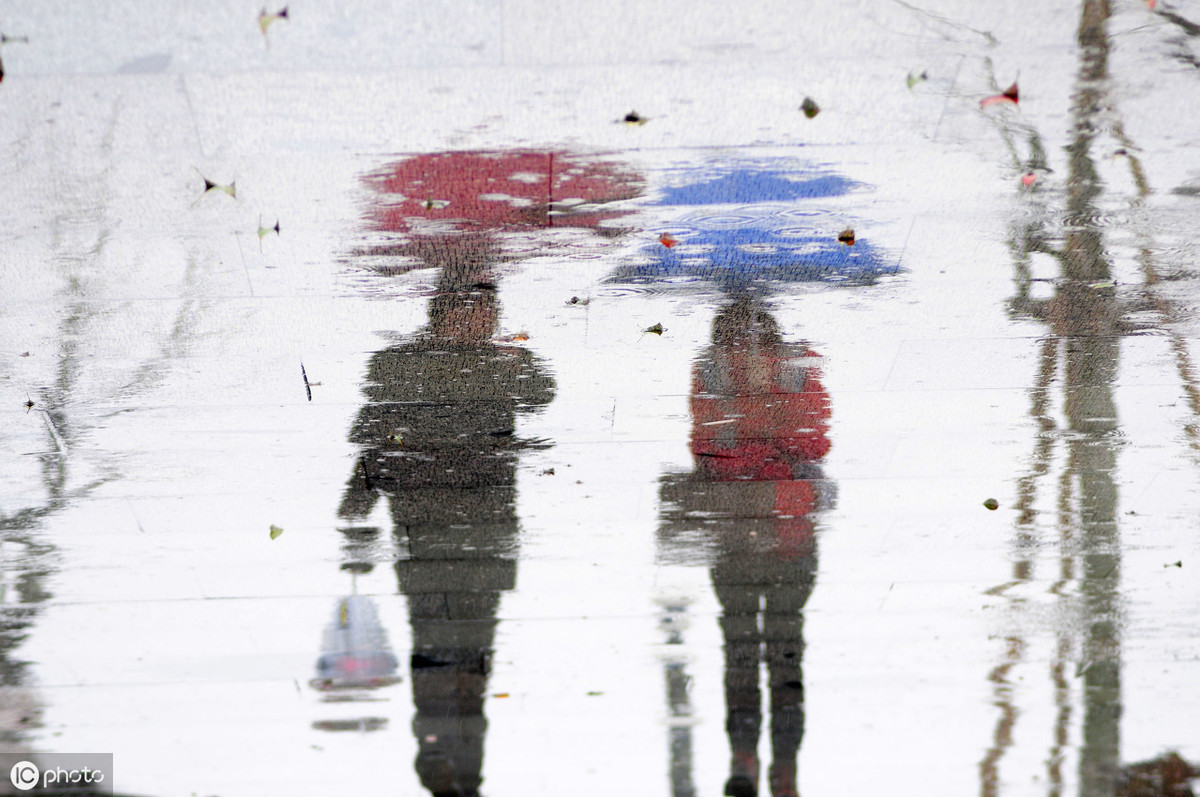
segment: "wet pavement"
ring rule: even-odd
[[[283,19],[213,3],[126,4],[102,16],[56,3],[17,3],[2,20],[0,212],[0,753],[113,753],[116,793],[140,795],[405,794],[1179,794],[1200,766],[1200,405],[1198,80],[1200,11],[1186,3],[973,4],[959,1],[795,4],[473,2],[389,3],[295,3]]]

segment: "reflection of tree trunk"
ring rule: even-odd
[[[1082,434],[1071,441],[1068,467],[1077,474],[1082,542],[1082,592],[1085,603],[1086,632],[1082,651],[1084,690],[1083,742],[1080,758],[1080,794],[1109,795],[1116,793],[1120,756],[1121,673],[1117,596],[1120,574],[1120,540],[1116,520],[1117,490],[1115,482],[1116,454],[1111,433],[1117,430],[1117,413],[1112,393],[1119,353],[1119,311],[1112,291],[1095,286],[1111,281],[1111,268],[1107,260],[1093,202],[1102,189],[1089,151],[1104,97],[1103,81],[1107,76],[1108,38],[1106,27],[1111,10],[1108,0],[1085,0],[1078,35],[1082,62],[1073,107],[1075,137],[1071,146],[1068,182],[1068,232],[1063,259],[1065,280],[1055,302],[1062,302],[1061,312],[1051,312],[1056,333],[1066,336],[1066,414],[1071,431]]]

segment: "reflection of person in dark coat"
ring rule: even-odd
[[[514,505],[517,455],[531,443],[515,436],[516,415],[545,404],[553,397],[554,383],[529,350],[493,343],[500,308],[488,263],[494,261],[490,239],[464,234],[415,241],[426,264],[441,267],[437,294],[430,302],[428,327],[409,341],[377,352],[370,360],[365,403],[351,432],[351,440],[362,448],[338,514],[347,522],[347,553],[351,560],[369,552],[375,532],[359,526],[382,495],[388,499],[395,534],[404,552],[395,565],[401,591],[407,596],[413,640],[411,666],[416,714],[413,727],[419,746],[416,768],[424,786],[435,795],[474,795],[480,784],[486,722],[483,707],[501,591],[515,587],[518,526]]]
[[[819,463],[828,450],[829,397],[819,382],[814,353],[802,345],[783,343],[774,320],[757,300],[743,295],[720,310],[714,320],[713,345],[696,360],[691,399],[693,472],[664,482],[662,493],[665,505],[662,532],[665,556],[694,560],[697,545],[710,550],[712,582],[722,607],[721,626],[725,643],[725,690],[732,765],[725,792],[736,797],[757,794],[759,773],[757,750],[762,718],[759,668],[765,662],[768,674],[772,760],[769,775],[772,795],[796,794],[796,760],[804,729],[803,654],[803,609],[815,581],[816,557],[812,513],[831,503],[832,486],[823,481]]]

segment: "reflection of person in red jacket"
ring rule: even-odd
[[[775,321],[759,300],[742,295],[720,310],[714,321],[712,346],[696,361],[691,399],[693,472],[663,480],[664,508],[661,535],[664,558],[694,562],[698,547],[707,551],[714,587],[722,607],[721,625],[725,644],[725,690],[732,765],[724,793],[738,797],[757,795],[759,772],[757,752],[762,716],[759,670],[764,662],[768,672],[772,760],[769,777],[773,796],[796,795],[796,761],[804,726],[802,612],[814,582],[816,567],[813,515],[831,503],[833,486],[824,480],[818,463],[828,451],[829,397],[820,383],[816,355],[803,344],[784,344]]]

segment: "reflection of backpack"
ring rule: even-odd
[[[754,347],[714,347],[710,356],[699,361],[694,373],[691,406],[693,421],[691,448],[698,465],[713,480],[785,481],[806,478],[797,466],[823,459],[830,447],[828,439],[829,397],[820,383],[815,365],[804,364],[803,360],[817,355],[801,345],[774,344]]]

